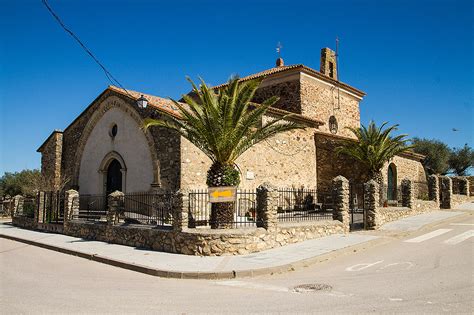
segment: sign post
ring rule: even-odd
[[[210,187],[208,188],[209,200],[211,203],[230,202],[235,202],[237,193],[237,187],[235,186],[224,186],[220,187]]]

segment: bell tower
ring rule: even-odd
[[[321,51],[320,72],[325,75],[335,80],[338,80],[337,70],[337,66],[336,53],[332,50],[329,48],[322,48]]]

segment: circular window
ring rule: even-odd
[[[329,119],[329,129],[332,134],[336,134],[338,130],[338,125],[337,120],[335,116],[331,116]]]
[[[118,126],[115,124],[114,123],[110,129],[109,134],[113,139],[117,134],[118,130]]]

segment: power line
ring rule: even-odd
[[[94,55],[86,45],[69,29],[66,26],[62,21],[59,16],[55,13],[47,2],[47,0],[42,0],[42,2],[53,17],[68,34],[75,39],[82,48],[97,64],[101,68],[112,85],[117,85],[126,92],[127,95],[134,98],[123,86],[105,67]]]

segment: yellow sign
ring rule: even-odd
[[[210,203],[227,202],[234,202],[236,199],[236,193],[237,187],[231,186],[224,186],[222,187],[212,187],[208,189],[209,199]]]

